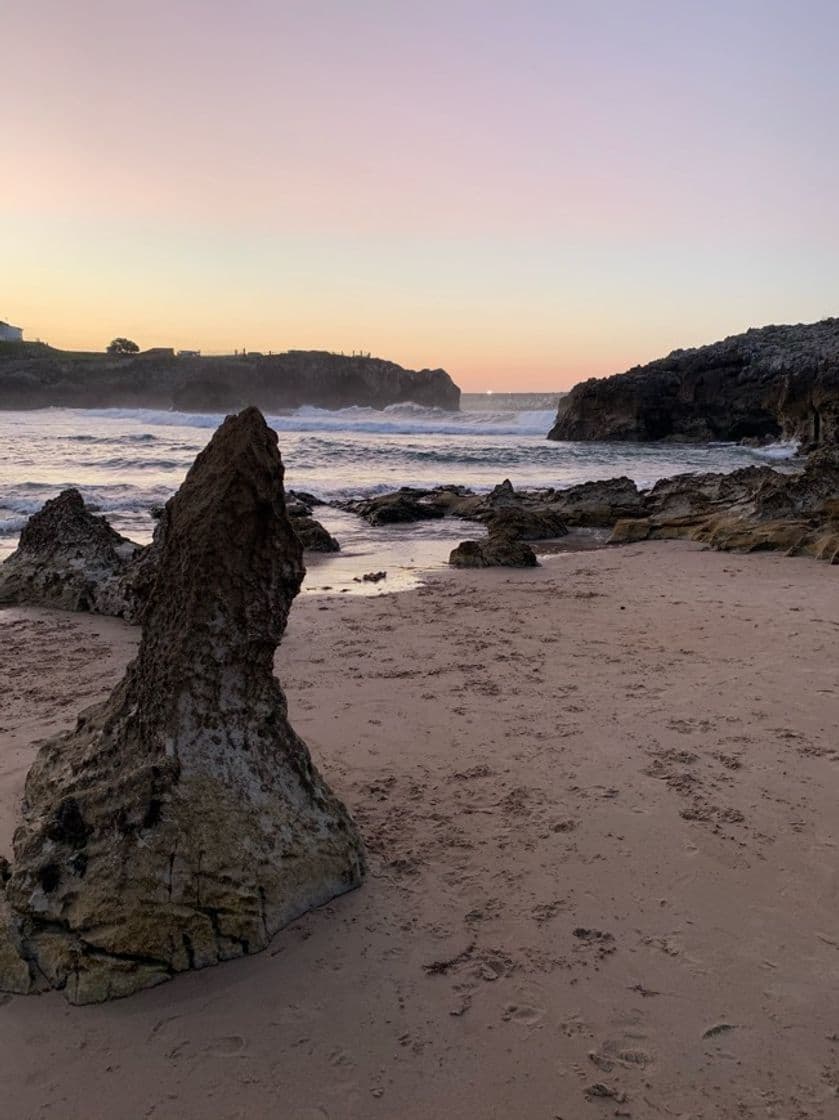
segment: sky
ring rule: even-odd
[[[2,131],[0,147],[0,316],[57,347],[99,350],[117,335],[154,345],[218,352],[299,348],[370,352],[412,368],[446,368],[465,390],[555,390],[765,323],[813,321],[839,312],[839,68],[835,63],[839,6],[830,0],[350,0],[0,0]]]

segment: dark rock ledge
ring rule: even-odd
[[[839,318],[830,318],[817,323],[757,328],[699,348],[675,351],[666,357],[607,378],[591,379],[579,384],[560,400],[556,420],[547,438],[555,440],[698,441],[734,441],[797,440],[808,450],[839,443]]]

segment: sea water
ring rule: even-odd
[[[516,488],[559,487],[624,475],[646,488],[662,477],[689,471],[729,471],[751,464],[788,459],[795,449],[784,444],[756,450],[732,444],[651,444],[552,442],[545,439],[556,412],[557,394],[465,394],[459,414],[413,404],[393,405],[381,411],[359,407],[330,411],[309,406],[266,418],[278,433],[288,486],[328,500],[382,493],[404,485],[428,487],[454,483],[484,492],[508,477]],[[45,409],[0,412],[0,559],[14,548],[21,528],[30,515],[66,487],[73,486],[123,534],[141,543],[149,541],[154,527],[152,512],[172,495],[223,416],[148,409]],[[350,571],[374,564],[405,570],[444,562],[453,544],[477,528],[451,521],[375,530],[353,516],[321,507],[315,514],[341,541],[345,556],[318,565],[318,579],[348,580]]]

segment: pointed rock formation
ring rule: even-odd
[[[141,547],[121,536],[104,519],[89,512],[78,489],[71,488],[62,492],[31,517],[23,529],[17,550],[0,566],[0,604],[24,603],[112,615],[133,619],[138,609],[131,587],[124,579]]]
[[[0,989],[21,992],[60,987],[72,1003],[87,1003],[125,995],[190,970],[263,949],[274,933],[298,915],[360,884],[364,870],[362,845],[352,820],[313,766],[307,748],[288,723],[285,698],[271,666],[304,572],[300,545],[286,516],[277,439],[252,407],[224,421],[165,510],[138,655],[109,699],[81,714],[76,729],[44,743],[26,781],[22,822],[15,835],[13,861],[0,894]]]

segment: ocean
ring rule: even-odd
[[[694,445],[549,442],[545,437],[555,415],[558,394],[498,394],[464,394],[460,414],[406,403],[379,411],[358,407],[332,411],[309,407],[267,418],[278,433],[288,487],[312,493],[327,500],[380,493],[406,485],[421,486],[454,483],[485,492],[508,477],[516,488],[568,486],[589,480],[626,475],[645,487],[662,477],[689,471],[730,471],[749,464],[790,459],[795,449],[785,444],[755,450],[731,444]],[[0,412],[0,560],[13,549],[25,520],[62,489],[72,485],[123,534],[141,543],[149,542],[154,525],[150,510],[168,500],[222,418],[216,414],[195,414],[143,409],[49,410]],[[450,521],[376,530],[352,515],[321,507],[315,514],[342,542],[343,557],[306,561],[319,578],[345,584],[360,570],[388,567],[410,583],[418,569],[443,564],[454,542],[476,533],[476,526]]]

